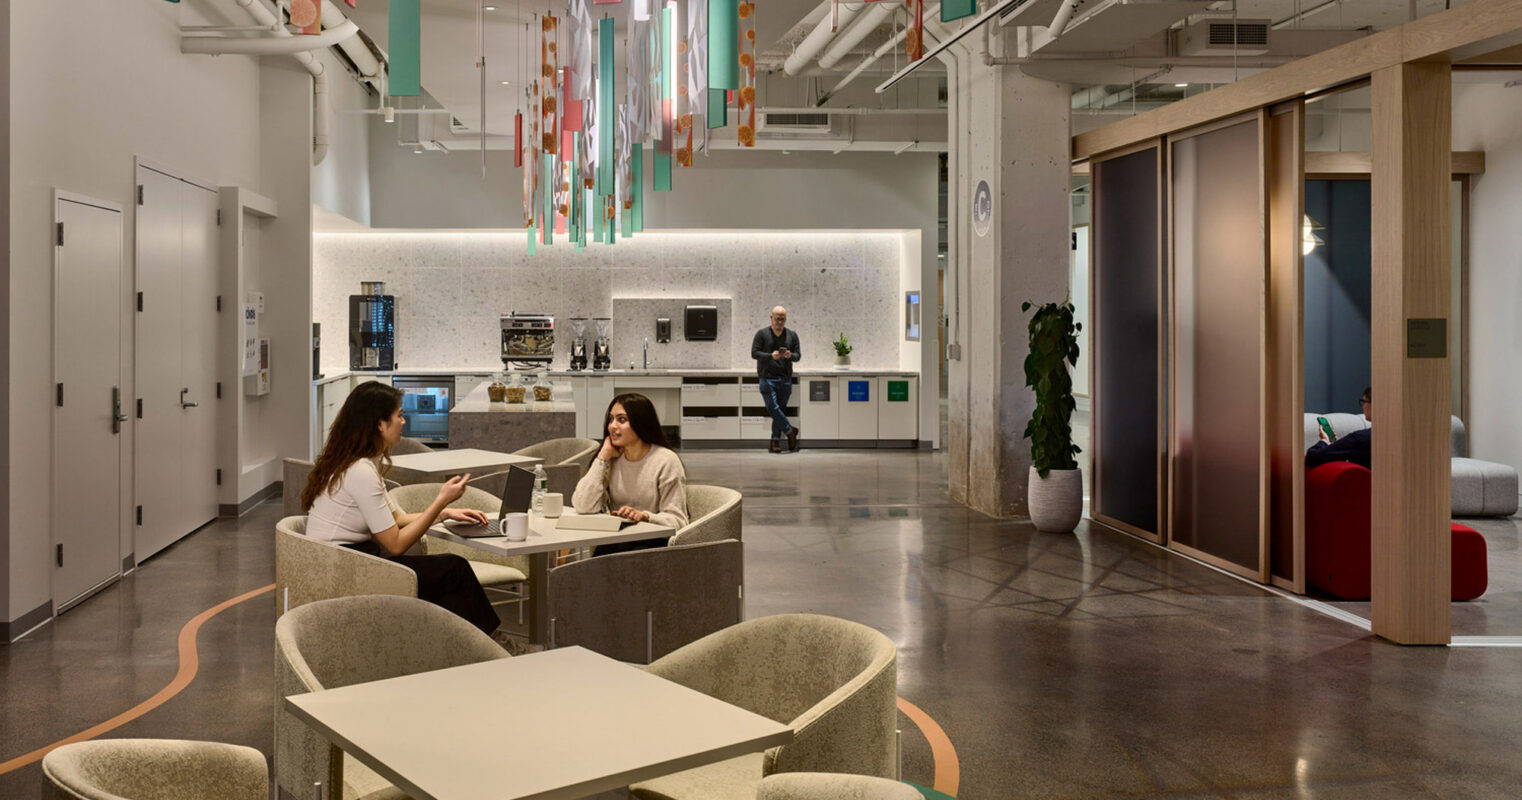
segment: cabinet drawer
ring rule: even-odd
[[[770,416],[758,416],[748,413],[740,418],[740,438],[744,440],[766,440],[771,438],[772,421]],[[799,421],[795,409],[789,408],[789,420],[792,425],[799,426]]]
[[[727,405],[739,405],[740,399],[739,384],[733,381],[726,383],[689,383],[684,381],[681,388],[682,405],[687,406],[702,405],[706,406]]]
[[[697,440],[740,439],[740,422],[738,417],[689,416],[683,415],[681,419],[681,435],[683,439]]]

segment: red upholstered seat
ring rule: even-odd
[[[1317,467],[1306,474],[1306,567],[1308,585],[1339,599],[1356,600],[1369,599],[1371,589],[1371,474],[1369,470],[1349,462],[1334,462]],[[1452,546],[1451,569],[1451,599],[1458,601],[1475,599],[1484,593],[1488,585],[1487,551],[1483,536],[1471,528],[1455,523],[1451,527]]]

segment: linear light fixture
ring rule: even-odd
[[[910,63],[875,88],[875,92],[881,94],[935,56],[948,48],[966,35],[998,15],[1006,8],[1028,0],[1003,0],[980,15],[922,55],[920,59]]]

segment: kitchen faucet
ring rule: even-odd
[[[649,366],[648,359],[649,337],[644,337],[643,354],[643,369],[648,370]]]

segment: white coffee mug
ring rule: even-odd
[[[563,513],[563,494],[555,492],[547,492],[543,497],[543,507],[542,516],[546,518],[558,518]]]
[[[506,515],[506,522],[504,532],[505,538],[511,541],[525,541],[528,535],[528,515],[523,512],[511,512]]]

